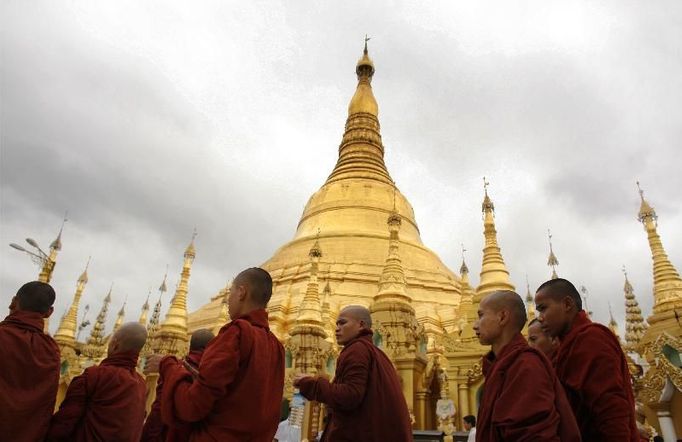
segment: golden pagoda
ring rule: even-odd
[[[151,295],[151,288],[150,288],[146,299],[141,309],[141,313],[139,318],[138,321],[141,325],[146,326],[147,324],[147,318],[150,306],[149,305],[149,298]]]
[[[682,433],[682,279],[668,258],[657,231],[657,214],[644,197],[644,193],[637,182],[641,201],[638,219],[643,225],[647,235],[652,257],[654,286],[653,291],[654,304],[652,314],[646,319],[650,326],[644,332],[639,343],[638,352],[646,360],[644,376],[636,383],[638,401],[642,403],[647,420],[667,440],[676,440],[678,435]]]
[[[634,351],[638,348],[640,341],[644,334],[647,328],[647,325],[643,318],[642,313],[637,300],[635,296],[633,287],[630,282],[624,266],[623,271],[625,278],[624,289],[626,318],[625,349],[631,352]]]
[[[155,353],[164,354],[171,354],[177,356],[184,356],[187,351],[189,342],[187,320],[188,322],[187,301],[188,287],[191,270],[192,265],[196,255],[194,241],[197,235],[195,229],[190,243],[187,247],[184,253],[184,257],[183,266],[179,282],[164,321],[156,332],[154,338],[152,346]]]
[[[109,305],[111,302],[111,296],[113,288],[113,283],[105,298],[101,309],[92,328],[90,335],[84,346],[82,348],[82,353],[88,364],[91,365],[98,362],[106,354],[105,341],[105,333],[104,333],[107,314]]]
[[[400,249],[401,283],[417,322],[423,326],[426,340],[433,340],[444,333],[443,322],[454,328],[461,295],[461,280],[422,242],[413,209],[405,196],[397,188],[384,163],[385,150],[381,137],[377,103],[371,87],[375,68],[366,48],[356,65],[357,87],[349,105],[345,129],[338,151],[338,161],[325,183],[311,197],[306,205],[292,240],[282,246],[262,265],[273,277],[273,295],[268,307],[271,329],[283,343],[288,341],[306,304],[304,300],[316,265],[325,270],[326,285],[330,286],[329,292],[324,295],[326,330],[332,330],[340,307],[352,304],[371,307],[383,287],[380,283],[387,264],[386,251],[393,246]],[[209,303],[189,315],[188,328],[190,332],[199,328],[214,328],[219,317],[223,298],[219,293]],[[405,379],[414,390],[421,410],[427,410],[430,394],[421,379]],[[315,263],[308,254],[318,240],[324,247],[324,254]],[[401,225],[399,237],[393,238],[385,222],[390,217]],[[425,417],[416,414],[417,428],[424,428]]]

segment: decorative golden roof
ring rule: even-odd
[[[613,316],[610,301],[608,304],[609,308],[609,312],[610,318],[608,325],[609,328],[614,335],[615,335],[619,342],[620,342],[620,337],[618,327],[618,325]]]
[[[107,314],[109,305],[111,301],[111,295],[113,288],[113,283],[109,291],[104,299],[102,307],[97,317],[85,346],[83,348],[83,354],[87,357],[94,360],[100,358],[105,352],[104,344],[105,338],[105,333],[104,333]]]

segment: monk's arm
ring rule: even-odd
[[[337,368],[337,372],[343,372],[343,381],[331,383],[326,379],[318,377],[305,378],[300,381],[299,389],[302,395],[309,399],[324,403],[334,409],[345,410],[351,410],[359,406],[365,394],[371,360],[369,350],[358,344],[352,353],[348,355],[342,365]]]
[[[47,438],[48,441],[64,441],[73,439],[71,436],[74,431],[76,426],[84,415],[86,410],[87,394],[87,370],[86,372],[74,378],[69,385],[63,402],[62,402],[58,411],[52,418]]]
[[[498,406],[494,407],[492,419],[493,424],[498,431],[502,440],[522,442],[539,441],[560,441],[558,433],[559,423],[558,414],[554,412],[555,408],[554,382],[538,355],[530,353],[522,353],[517,360],[507,371],[503,388],[500,395],[496,400]]]
[[[604,442],[629,440],[633,410],[627,396],[626,390],[632,388],[629,376],[626,372],[624,378],[621,373],[621,363],[620,349],[615,347],[610,336],[603,336],[598,333],[584,334],[582,345],[576,347],[570,356],[573,360],[571,366],[577,368],[567,373],[566,383],[571,387],[582,393],[583,399],[593,419],[592,424],[599,434]],[[607,332],[599,330],[604,334]]]
[[[206,348],[199,367],[199,375],[193,383],[192,378],[181,364],[175,363],[163,364],[160,370],[164,379],[164,391],[168,390],[172,399],[173,414],[177,419],[187,422],[193,422],[200,421],[208,415],[216,400],[224,396],[229,385],[233,382],[239,367],[240,355],[239,349],[240,331],[239,327],[233,326],[217,336],[211,344]],[[166,407],[162,400],[162,407]],[[168,394],[164,393],[164,398]]]

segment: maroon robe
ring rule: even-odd
[[[59,350],[54,340],[43,332],[44,323],[42,314],[28,311],[14,311],[0,323],[0,438],[6,437],[10,440],[18,442],[31,442],[43,440],[48,430],[56,399],[60,372],[60,357]]]
[[[144,380],[140,374],[135,371],[139,352],[119,352],[106,358],[99,365],[86,368],[82,374],[74,378],[69,385],[65,398],[58,411],[53,417],[48,436],[49,441],[99,441],[138,442],[141,434],[145,411],[146,389]]]
[[[382,442],[387,441],[395,442],[412,441],[411,419],[396,369],[386,355],[372,343],[372,330],[363,330],[359,336],[346,344],[339,356],[334,380],[331,384],[327,379],[316,377],[303,378],[299,383],[300,392],[306,398],[324,403],[328,408],[328,422],[322,437],[322,441]]]
[[[160,364],[160,375],[164,380],[161,402],[161,416],[165,423],[192,422],[191,441],[209,441],[218,440],[228,442],[272,442],[279,421],[284,382],[284,348],[269,328],[266,310],[260,309],[251,312],[226,324],[207,346],[200,362],[198,375],[195,380],[173,357],[165,357]]]
[[[635,406],[632,385],[627,362],[619,343],[614,334],[605,326],[591,322],[584,311],[579,311],[568,333],[563,337],[556,358],[556,372],[565,389],[580,428],[584,442],[599,441],[637,442],[640,438],[635,421]]]
[[[191,425],[187,423],[174,422],[169,425],[163,422],[161,416],[161,401],[163,386],[163,379],[160,375],[157,384],[155,400],[147,417],[142,432],[141,442],[182,442],[189,441],[191,430]],[[191,351],[185,358],[185,362],[191,366],[194,370],[198,370],[203,350],[200,351]],[[184,364],[179,364],[185,368]]]
[[[476,442],[529,441],[545,441],[580,442],[580,433],[571,409],[564,392],[547,357],[539,351],[529,346],[520,333],[496,355],[491,351],[483,359],[483,370],[485,381],[476,426]]]

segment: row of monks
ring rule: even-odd
[[[264,269],[250,268],[239,274],[232,284],[227,306],[232,320],[223,326],[216,337],[209,329],[193,332],[188,355],[183,360],[170,355],[153,355],[146,359],[145,373],[159,373],[155,401],[147,417],[145,380],[137,371],[138,357],[147,339],[147,328],[136,322],[123,324],[109,339],[106,358],[73,379],[57,412],[52,415],[59,380],[60,360],[58,344],[43,331],[43,319],[51,315],[56,294],[50,285],[36,280],[22,286],[10,302],[10,313],[0,325],[0,390],[0,433],[15,441],[210,441],[272,441],[278,428],[284,384],[285,362],[284,347],[270,330],[266,308],[272,294],[272,278]],[[485,379],[474,440],[481,442],[538,440],[639,442],[647,439],[636,425],[634,396],[628,363],[616,336],[606,327],[591,321],[583,309],[581,295],[568,280],[557,278],[540,285],[534,297],[538,316],[530,327],[530,346],[521,333],[528,320],[523,299],[513,291],[495,291],[481,300],[473,327],[480,343],[491,348],[482,360]],[[411,419],[397,370],[386,354],[374,345],[370,310],[360,306],[345,306],[336,323],[335,337],[342,348],[333,379],[298,372],[293,383],[307,399],[326,405],[323,441],[412,441]]]

